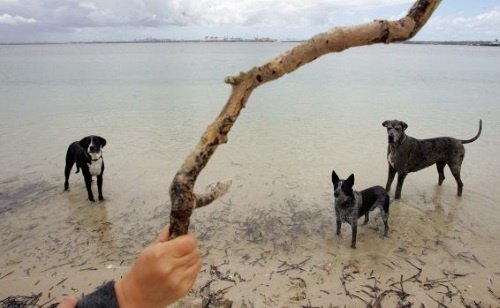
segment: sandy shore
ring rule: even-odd
[[[197,181],[196,192],[211,182],[232,177],[234,185],[222,199],[194,213],[190,230],[198,237],[204,265],[192,292],[177,307],[219,306],[231,303],[233,307],[410,307],[500,307],[500,183],[499,54],[488,47],[395,45],[361,48],[322,59],[255,92],[229,135],[229,142],[217,150]],[[168,185],[185,158],[228,97],[230,88],[222,82],[224,76],[266,61],[292,47],[293,43],[273,44],[176,44],[69,44],[6,46],[2,50],[2,109],[0,119],[0,302],[10,296],[30,296],[33,306],[49,307],[61,298],[89,293],[106,280],[117,279],[130,268],[139,252],[154,239],[169,219]],[[358,227],[358,249],[350,249],[351,229],[344,224],[341,237],[336,236],[330,176],[333,167],[341,177],[356,174],[355,189],[385,184],[387,176],[387,136],[382,121],[396,118],[409,123],[407,134],[419,139],[444,136],[468,139],[477,133],[479,118],[484,122],[481,138],[465,147],[467,152],[462,168],[463,198],[456,198],[456,184],[447,167],[443,187],[437,187],[437,171],[433,166],[406,177],[402,199],[391,203],[388,238],[382,238],[382,223],[376,211],[367,225]],[[68,144],[90,134],[104,136],[108,142],[105,148],[104,202],[88,203],[81,174],[72,173],[69,192],[63,192],[64,158]]]
[[[367,306],[398,307],[413,305],[431,307],[496,307],[500,305],[500,242],[498,236],[500,229],[494,208],[498,200],[466,189],[462,198],[456,198],[453,183],[440,187],[429,184],[407,185],[402,200],[391,202],[390,238],[382,238],[383,225],[377,211],[372,214],[370,222],[358,228],[358,249],[349,248],[351,230],[348,225],[343,225],[341,238],[335,235],[334,214],[330,191],[324,187],[303,187],[283,176],[269,181],[250,183],[238,182],[222,200],[194,213],[191,229],[199,238],[203,259],[203,267],[192,292],[174,307],[240,307],[363,307]],[[63,193],[57,178],[11,178],[1,182],[0,251],[0,300],[13,295],[38,295],[37,304],[45,308],[65,296],[79,296],[92,290],[106,280],[119,278],[131,265],[138,252],[153,239],[168,219],[169,204],[161,186],[122,195],[112,187],[128,186],[111,174],[105,201],[92,205],[86,200],[83,181],[79,178],[73,180],[71,191]]]

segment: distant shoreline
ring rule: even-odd
[[[307,40],[296,40],[292,39],[286,40],[281,40],[266,38],[262,39],[213,39],[208,40],[204,39],[196,40],[184,40],[162,39],[129,40],[121,41],[83,41],[61,42],[0,42],[0,45],[57,45],[80,44],[123,44],[166,43],[300,43]],[[497,39],[496,41],[414,41],[396,42],[400,44],[421,45],[441,45],[464,46],[477,46],[496,47],[500,47],[500,43]]]
[[[449,45],[468,46],[481,46],[496,47],[500,47],[500,43],[497,39],[497,41],[411,41],[401,42],[404,44],[428,45]]]
[[[115,44],[154,43],[231,43],[254,42],[260,43],[265,42],[265,43],[284,42],[283,41],[267,38],[258,39],[202,39],[185,40],[163,39],[155,39],[133,40],[111,41],[81,41],[59,42],[0,42],[0,45],[47,45],[82,44]],[[300,42],[300,40],[290,40],[296,42]]]

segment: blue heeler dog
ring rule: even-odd
[[[390,201],[389,196],[383,187],[379,186],[374,186],[359,192],[353,190],[354,180],[354,175],[352,174],[345,180],[340,179],[333,169],[332,174],[332,181],[334,188],[335,207],[336,219],[336,234],[340,236],[341,230],[341,223],[346,222],[350,224],[352,229],[352,235],[351,248],[356,248],[357,222],[361,216],[365,216],[364,225],[369,221],[369,212],[379,207],[385,227],[384,230],[384,236],[387,237],[388,233],[388,227],[389,205]]]
[[[388,140],[388,145],[387,158],[389,167],[388,170],[388,178],[386,186],[386,190],[389,192],[396,173],[398,174],[395,198],[400,200],[403,183],[408,173],[415,172],[435,164],[439,175],[438,181],[438,185],[441,185],[445,178],[444,173],[444,167],[448,165],[457,183],[457,196],[462,196],[463,185],[460,175],[462,162],[464,158],[465,152],[464,144],[470,143],[478,139],[481,133],[482,127],[482,120],[479,121],[479,128],[475,137],[467,140],[462,140],[450,137],[442,137],[427,139],[417,139],[404,134],[408,126],[405,122],[397,120],[386,120],[381,125],[387,128]]]

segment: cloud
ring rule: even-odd
[[[15,15],[30,16],[25,20],[37,20],[42,23],[71,28],[113,26],[152,27],[174,25],[180,26],[227,25],[245,26],[256,25],[318,24],[330,20],[335,13],[341,10],[357,10],[411,3],[413,0],[318,0],[314,1],[294,0],[150,0],[140,0],[126,1],[122,0],[76,1],[50,0],[46,1],[26,0],[0,0],[0,12],[6,12],[4,19]]]
[[[475,16],[463,17],[465,16],[451,16],[443,17],[437,16],[430,21],[431,26],[441,31],[451,32],[452,31],[471,31],[494,35],[500,35],[500,6],[497,6],[489,11]]]
[[[426,30],[432,29],[434,32],[434,36],[439,40],[491,40],[500,38],[500,6],[497,6],[486,12],[471,16],[464,16],[461,14],[456,14],[452,16],[435,16],[430,20]]]
[[[0,15],[0,24],[8,24],[12,25],[19,24],[23,24],[36,23],[36,20],[32,18],[25,18],[21,16],[12,16],[8,14],[4,14]]]
[[[356,0],[352,1],[326,0],[307,1],[301,0],[241,0],[237,1],[231,0],[179,0],[166,2],[162,15],[164,21],[172,21],[176,24],[187,25],[233,25],[250,26],[283,25],[306,25],[323,24],[328,21],[339,11],[367,9],[384,6],[393,5],[412,2],[407,0]]]
[[[62,40],[68,40],[113,38],[130,39],[146,36],[168,37],[199,38],[218,30],[218,35],[239,35],[244,32],[248,35],[270,35],[278,38],[293,36],[305,37],[335,25],[347,25],[361,22],[378,18],[400,19],[415,0],[316,0],[312,1],[296,0],[75,0],[0,0],[0,29],[3,41]],[[500,6],[475,16],[465,15],[457,15],[433,16],[424,31],[432,27],[432,31],[425,32],[434,39],[434,31],[445,36],[462,35],[465,29],[471,33],[475,31],[498,33],[500,26]]]
[[[488,12],[475,16],[471,18],[465,18],[455,19],[453,22],[459,26],[462,25],[475,29],[489,29],[493,27],[498,31],[500,28],[500,6],[499,6]]]

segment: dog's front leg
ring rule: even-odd
[[[98,197],[100,201],[104,200],[104,198],[102,192],[103,176],[102,174],[101,174],[97,176],[97,181],[98,193]]]
[[[396,185],[395,199],[399,199],[401,198],[401,194],[402,188],[405,178],[407,175],[407,173],[405,172],[398,172],[397,187]]]
[[[84,173],[84,177],[87,191],[88,193],[88,197],[89,201],[94,202],[95,202],[95,200],[92,192],[91,185],[92,181],[92,177],[90,173],[87,171],[88,172]]]
[[[351,248],[355,249],[356,247],[357,228],[357,222],[353,222],[351,225],[352,229],[352,235]]]
[[[394,180],[396,172],[396,169],[394,168],[389,164],[388,171],[388,177],[386,187],[386,191],[389,192],[391,188],[393,180]]]

